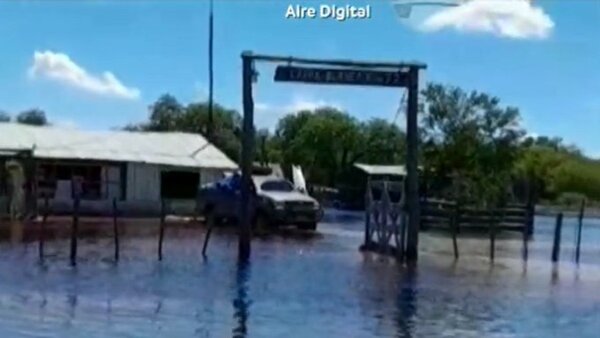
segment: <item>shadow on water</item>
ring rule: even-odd
[[[247,337],[248,332],[247,323],[249,316],[249,310],[251,302],[248,295],[248,285],[251,273],[250,268],[250,261],[239,261],[237,265],[236,274],[235,293],[235,297],[233,301],[234,315],[235,326],[232,332],[234,338],[242,338]]]
[[[398,337],[412,337],[414,332],[414,318],[416,314],[417,306],[417,285],[416,281],[417,277],[416,267],[412,266],[408,266],[403,270],[400,282],[400,291],[397,300],[398,316],[396,322],[398,326]]]

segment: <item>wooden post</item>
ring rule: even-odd
[[[206,258],[206,254],[207,248],[213,228],[215,219],[212,210],[204,213],[205,221],[207,228],[207,232],[205,236],[202,251],[202,256]]]
[[[45,238],[46,224],[49,211],[49,204],[48,197],[45,193],[44,198],[44,212],[40,226],[39,232],[39,257],[40,261],[44,261],[44,254]]]
[[[533,235],[534,228],[535,210],[535,201],[536,195],[535,182],[532,183],[529,179],[527,186],[527,217],[525,226],[527,235],[529,237]]]
[[[242,150],[241,163],[242,174],[241,197],[240,224],[239,231],[239,241],[238,256],[241,261],[249,260],[251,249],[251,240],[252,208],[253,201],[251,188],[252,182],[252,163],[254,155],[254,128],[253,124],[254,116],[254,104],[252,94],[252,85],[254,74],[252,52],[245,52],[242,54],[243,68],[243,79],[242,83],[243,91],[243,108],[244,112],[243,117]]]
[[[165,207],[165,203],[164,199],[161,199],[160,221],[159,230],[159,236],[158,253],[158,257],[159,261],[162,261],[163,253],[163,243],[165,224],[166,212]]]
[[[406,243],[407,221],[406,195],[406,180],[402,180],[402,197],[400,201],[401,206],[400,221],[400,241],[398,250],[399,252],[399,259],[402,263],[405,259],[406,253]]]
[[[579,263],[580,259],[580,248],[581,244],[582,226],[583,219],[584,215],[585,205],[585,199],[582,199],[581,204],[578,220],[578,229],[577,233],[576,250],[576,263]]]
[[[76,265],[77,250],[78,228],[79,214],[78,216],[79,211],[80,199],[79,193],[76,193],[74,197],[73,204],[73,216],[71,232],[70,258],[71,265],[74,266]]]
[[[457,199],[453,213],[452,222],[452,238],[454,255],[455,259],[459,259],[459,254],[457,241],[458,227],[460,214],[459,213],[460,208],[458,199]]]
[[[365,249],[369,249],[371,243],[370,236],[371,209],[372,200],[371,191],[371,180],[368,176],[365,194],[365,224],[364,241],[363,245]]]
[[[202,255],[203,257],[207,257],[206,253],[208,244],[209,242],[212,231],[213,230],[212,225],[209,225],[205,237],[202,250]]]
[[[558,262],[560,253],[561,232],[563,217],[563,215],[564,214],[560,213],[557,215],[555,229],[553,246],[552,253],[552,262]]]
[[[113,198],[112,204],[113,208],[113,223],[114,245],[114,258],[117,263],[119,260],[119,232],[117,218],[118,214],[117,203],[116,198]]]
[[[492,209],[490,211],[489,221],[490,243],[490,259],[493,263],[495,256],[495,248],[496,226],[496,216],[496,210]]]
[[[528,225],[527,227],[528,220],[526,220],[526,223],[523,228],[523,235],[522,233],[523,239],[523,253],[522,251],[523,256],[523,260],[526,261],[528,260],[528,244],[529,236]]]
[[[420,215],[418,177],[418,115],[418,98],[419,94],[418,77],[419,68],[415,67],[410,67],[409,72],[407,120],[406,129],[407,152],[406,159],[407,185],[406,185],[408,213],[409,219],[408,226],[406,252],[406,259],[410,262],[416,262],[418,254],[419,221]]]
[[[528,260],[528,242],[530,237],[533,233],[533,225],[535,213],[534,194],[532,179],[528,179],[526,184],[527,190],[527,199],[525,209],[525,222],[523,226],[523,260],[526,261]]]

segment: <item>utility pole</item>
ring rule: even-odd
[[[206,135],[209,141],[212,142],[213,130],[213,36],[214,32],[213,28],[214,24],[213,5],[213,0],[210,0],[209,7],[209,20],[208,59],[209,86],[208,109],[208,118],[206,131]]]

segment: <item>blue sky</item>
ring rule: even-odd
[[[236,109],[241,106],[241,50],[286,55],[374,60],[418,60],[429,64],[425,79],[488,92],[501,98],[503,103],[520,107],[525,127],[532,133],[562,137],[568,142],[575,143],[591,155],[600,157],[600,0],[535,0],[533,4],[498,11],[506,0],[491,0],[481,8],[458,12],[451,8],[416,10],[411,20],[398,20],[389,1],[361,1],[215,0],[215,97],[218,102]],[[208,1],[83,1],[0,1],[0,109],[13,114],[31,107],[43,108],[54,123],[86,129],[106,129],[142,120],[147,116],[147,107],[162,93],[171,93],[184,103],[206,97],[207,84],[207,23]],[[256,120],[259,127],[272,127],[282,114],[297,108],[308,108],[323,104],[338,105],[362,120],[377,117],[392,119],[402,96],[401,90],[379,88],[310,86],[272,82],[273,66],[260,64],[258,68],[260,75],[255,91]],[[373,16],[370,20],[350,20],[343,22],[321,19],[290,20],[283,17],[289,4],[319,5],[325,3],[371,4]],[[494,16],[509,16],[508,22],[492,27],[480,20]],[[445,11],[424,29],[423,21]]]

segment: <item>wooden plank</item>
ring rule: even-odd
[[[308,64],[326,65],[344,67],[359,67],[368,69],[379,68],[391,68],[395,69],[411,67],[419,69],[426,69],[427,65],[420,62],[374,62],[353,60],[335,59],[313,59],[311,58],[287,57],[259,54],[251,54],[253,59],[257,60],[273,62],[279,62]]]

